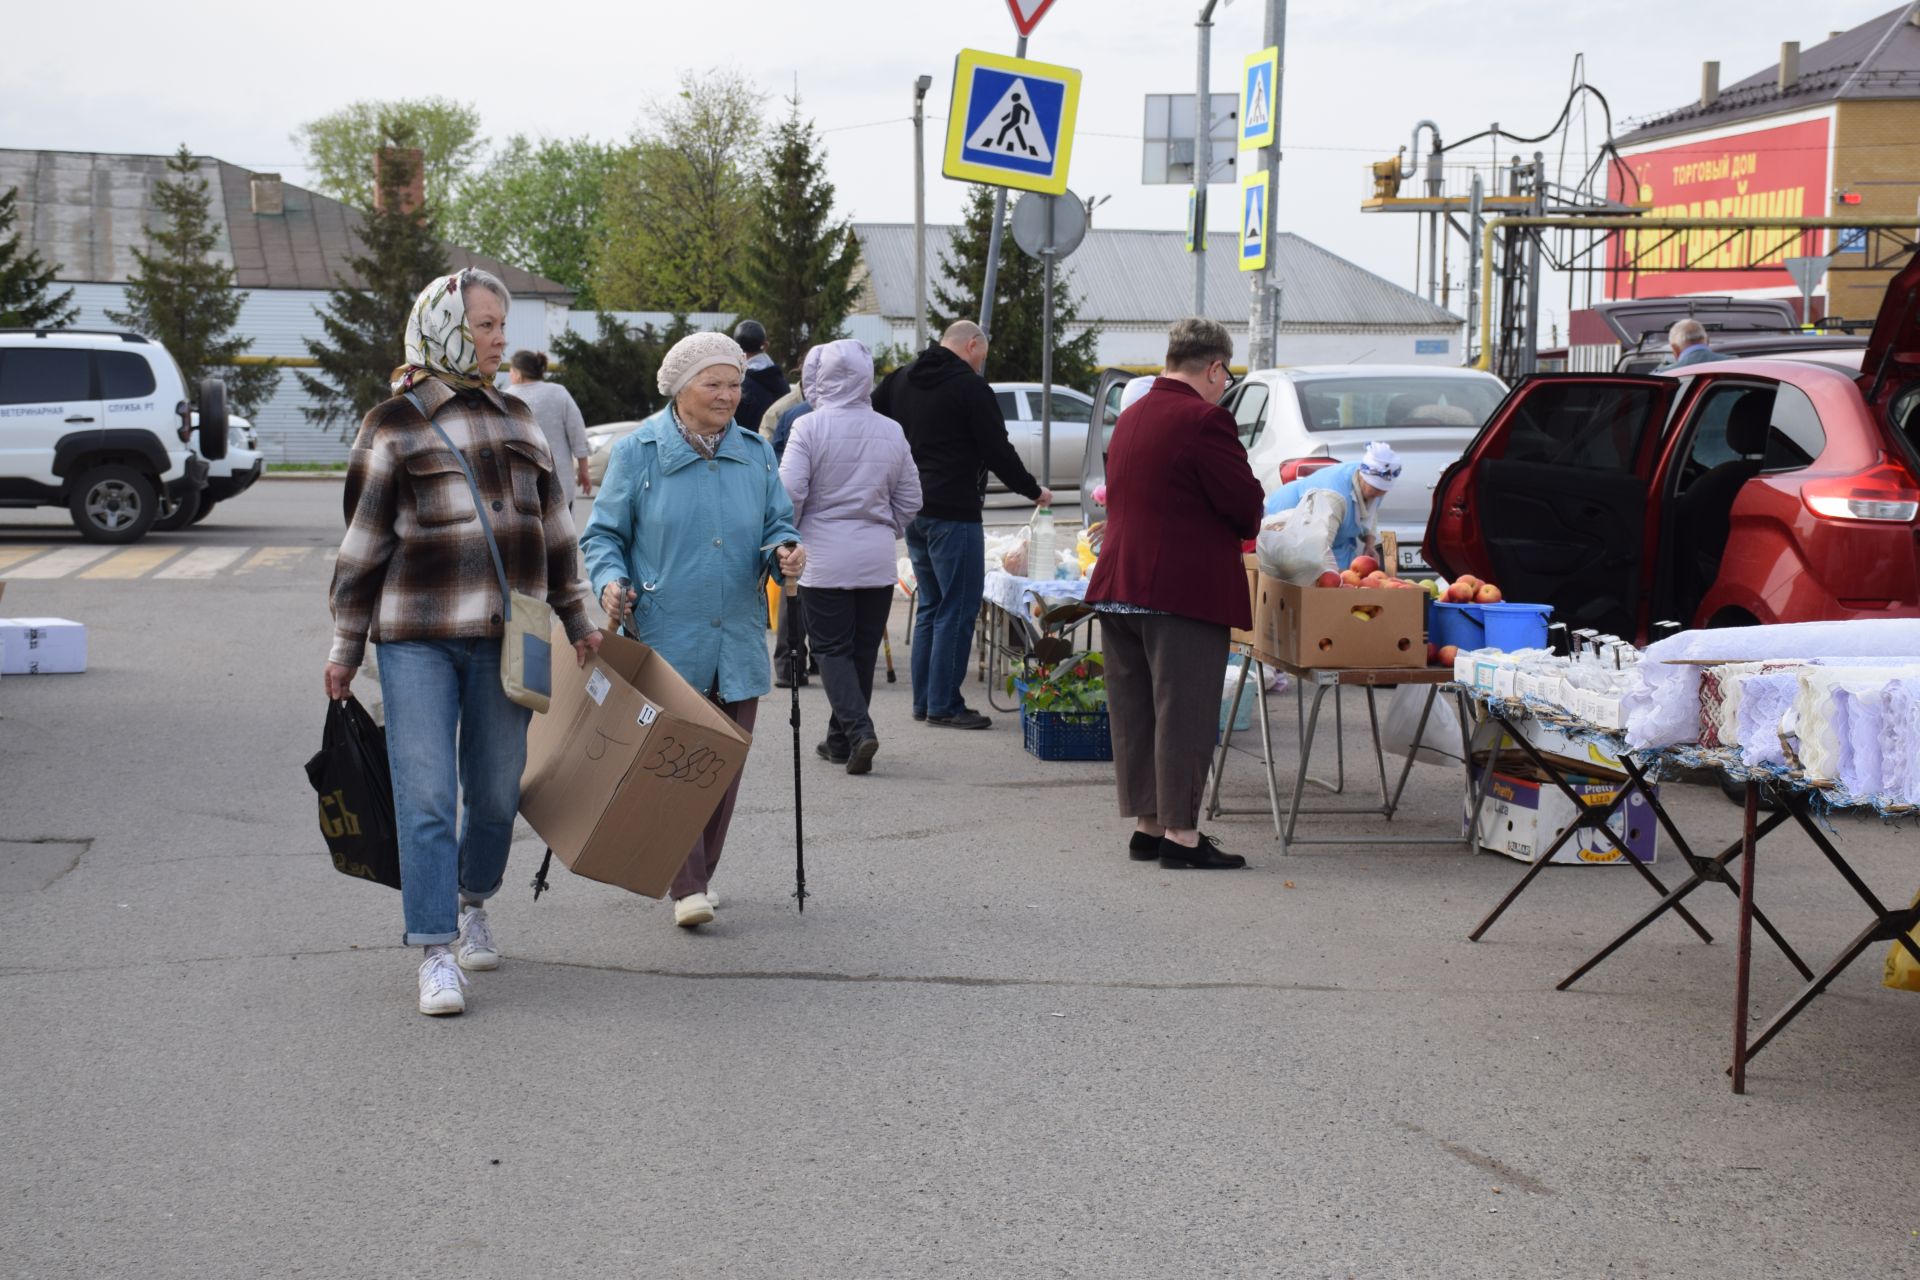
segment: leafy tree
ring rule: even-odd
[[[478,159],[486,140],[479,135],[481,120],[477,108],[436,95],[417,99],[361,100],[303,124],[290,136],[295,145],[302,147],[316,176],[312,184],[319,191],[361,209],[370,209],[374,193],[375,158],[384,141],[404,132],[423,153],[423,171],[426,200],[438,209],[447,203],[460,176]]]
[[[847,219],[833,219],[835,189],[825,174],[825,152],[811,121],[802,121],[796,96],[764,156],[760,178],[753,184],[751,233],[742,247],[735,281],[737,309],[761,321],[767,330],[769,354],[782,365],[795,363],[808,346],[836,338],[857,294],[852,282],[860,251]]]
[[[621,159],[621,147],[585,138],[535,141],[517,133],[487,162],[483,171],[463,178],[444,217],[444,232],[454,244],[492,256],[575,289],[577,308],[592,309],[595,305],[589,282],[590,251],[598,234],[607,183]]]
[[[554,338],[551,351],[559,364],[551,378],[571,392],[588,424],[628,420],[649,415],[665,405],[665,398],[658,393],[656,374],[669,347],[692,330],[683,317],[676,317],[664,332],[649,325],[633,328],[604,312],[597,315],[598,336],[592,340],[568,331]]]
[[[684,312],[733,310],[731,281],[738,253],[752,230],[751,184],[745,170],[759,123],[763,95],[738,72],[682,73],[677,97],[654,103],[654,128],[638,133],[608,183],[603,227],[594,249],[590,279],[599,305],[615,309]]]
[[[1041,376],[1044,296],[1042,263],[1015,246],[1009,229],[1004,232],[986,375],[992,381],[1038,381]],[[958,318],[978,319],[994,208],[993,188],[973,187],[964,219],[941,256],[939,276],[932,284],[931,326],[937,334]],[[1064,337],[1079,328],[1079,308],[1065,263],[1055,268],[1053,383],[1092,391],[1099,329],[1089,325],[1069,340]]]
[[[233,360],[251,348],[252,340],[231,333],[247,294],[234,288],[234,268],[210,257],[219,240],[210,213],[209,187],[192,152],[183,143],[166,164],[170,177],[154,185],[153,201],[166,226],[149,233],[147,249],[133,249],[137,269],[126,285],[126,311],[107,311],[108,319],[159,340],[179,364],[191,392],[205,376],[220,375],[227,383],[230,401],[240,413],[250,415],[273,394],[280,380],[279,370],[270,366],[239,366]]]
[[[350,438],[367,410],[391,396],[390,373],[404,361],[404,333],[413,301],[429,281],[448,272],[446,252],[437,235],[429,205],[408,213],[401,210],[399,195],[409,183],[408,166],[399,155],[383,160],[380,167],[384,210],[365,213],[359,232],[362,251],[346,262],[358,285],[342,280],[319,313],[326,340],[307,339],[308,352],[318,363],[321,377],[298,371],[299,382],[319,403],[302,409],[310,422],[341,426],[342,438]],[[396,148],[412,145],[404,129],[389,139]]]
[[[0,197],[0,327],[62,327],[73,322],[79,309],[72,305],[73,290],[69,289],[56,294],[50,292],[56,268],[42,260],[35,250],[20,254],[20,233],[12,230],[18,217],[17,188],[9,188]]]

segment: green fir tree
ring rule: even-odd
[[[665,398],[657,390],[658,369],[669,347],[692,331],[683,317],[677,317],[664,332],[649,326],[630,328],[603,311],[597,317],[598,337],[590,339],[567,331],[555,337],[551,348],[558,366],[550,379],[570,391],[588,425],[644,418],[665,405]]]
[[[18,217],[17,188],[9,188],[0,198],[0,327],[56,328],[71,324],[78,314],[78,308],[72,304],[73,291],[69,289],[56,294],[50,291],[56,268],[42,261],[36,251],[21,252],[21,234],[13,229]]]
[[[325,340],[306,340],[309,352],[319,365],[319,377],[301,370],[298,381],[318,403],[302,410],[311,422],[339,426],[343,438],[351,439],[369,408],[391,397],[390,373],[404,361],[404,335],[411,307],[421,289],[448,270],[446,250],[438,239],[430,210],[403,211],[400,200],[410,177],[404,156],[408,141],[404,136],[389,136],[394,152],[381,161],[382,208],[365,213],[359,232],[362,251],[346,263],[359,284],[343,282],[330,293],[325,309],[319,309]]]
[[[234,288],[234,268],[211,257],[218,243],[207,180],[201,176],[194,155],[183,143],[166,164],[170,177],[155,184],[151,195],[164,225],[149,232],[147,248],[132,250],[137,268],[126,284],[126,310],[106,312],[108,319],[159,341],[176,360],[192,392],[203,377],[218,376],[226,381],[230,403],[237,412],[250,416],[272,396],[279,383],[280,371],[270,366],[244,366],[233,363],[252,346],[252,340],[231,333],[247,294]]]
[[[852,282],[860,251],[847,219],[834,219],[835,186],[826,179],[826,156],[812,122],[803,120],[795,97],[764,156],[762,172],[752,192],[753,212],[735,288],[740,311],[761,321],[767,331],[769,355],[784,368],[794,366],[809,346],[837,338],[857,295]]]
[[[1044,291],[1042,262],[1020,250],[1004,228],[986,375],[991,381],[1039,381],[1042,368]],[[956,319],[979,319],[995,196],[993,188],[973,187],[963,221],[940,260],[940,270],[931,288],[930,323],[936,336]],[[1063,263],[1055,267],[1053,384],[1092,392],[1096,368],[1095,359],[1100,331],[1094,326],[1082,327],[1068,267]]]

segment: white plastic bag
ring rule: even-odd
[[[1339,571],[1331,550],[1348,508],[1344,499],[1332,490],[1312,490],[1293,508],[1266,519],[1255,544],[1262,572],[1301,585],[1312,585],[1324,571]]]
[[[985,561],[987,570],[1002,570],[1015,577],[1024,578],[1028,576],[1030,527],[1024,525],[1012,534],[987,538],[985,548]]]
[[[1417,761],[1458,767],[1462,762],[1462,734],[1456,699],[1442,692],[1436,695],[1415,757]],[[1380,725],[1380,738],[1384,751],[1404,757],[1414,750],[1414,735],[1419,722],[1422,706],[1433,686],[1401,685],[1392,694]]]

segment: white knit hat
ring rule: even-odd
[[[662,360],[657,379],[658,390],[669,397],[677,396],[705,368],[724,364],[744,373],[746,357],[741,347],[729,336],[714,331],[691,334],[674,345]]]
[[[1359,474],[1374,488],[1384,493],[1390,491],[1402,472],[1402,465],[1391,445],[1383,441],[1373,441],[1368,444],[1359,467]]]

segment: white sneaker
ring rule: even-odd
[[[492,938],[487,915],[483,907],[467,907],[461,911],[459,919],[459,938],[455,954],[459,967],[469,971],[490,971],[498,968],[501,957]]]
[[[705,895],[709,909],[717,912],[720,905],[720,900],[719,895],[711,890],[707,890]]]
[[[707,894],[695,893],[676,900],[674,904],[674,923],[683,928],[691,928],[711,922],[715,916]]]
[[[468,984],[450,952],[440,951],[428,955],[419,969],[419,1012],[432,1016],[453,1015],[465,1012],[465,1002],[462,988]]]

